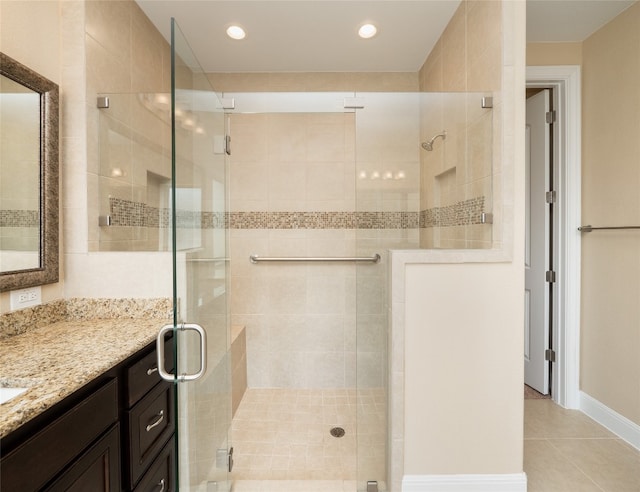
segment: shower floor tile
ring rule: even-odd
[[[328,480],[241,480],[235,482],[230,492],[356,492],[356,481]]]
[[[384,481],[386,425],[386,411],[383,389],[331,389],[317,390],[295,389],[247,389],[233,420],[231,437],[234,448],[234,462],[233,479],[237,482],[234,491],[244,492],[245,487],[254,487],[250,491],[290,490],[282,487],[292,486],[294,490],[340,492],[344,490],[355,491],[355,482],[358,476]],[[341,427],[345,432],[343,437],[334,437],[329,433],[333,427]],[[293,482],[301,480],[307,481],[302,489]],[[359,458],[356,453],[358,440],[361,446]],[[279,488],[263,488],[273,486],[277,480]],[[352,480],[354,485],[343,489]]]

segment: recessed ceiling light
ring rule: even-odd
[[[371,24],[363,24],[359,29],[358,33],[361,38],[366,39],[372,38],[372,37],[376,35],[377,31],[377,29],[375,25]]]
[[[232,25],[227,28],[226,32],[229,37],[236,40],[240,40],[245,38],[246,34],[243,28],[237,25]]]

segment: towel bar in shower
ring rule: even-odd
[[[256,255],[250,255],[250,259],[251,263],[266,262],[365,262],[378,263],[382,257],[378,254],[376,254],[371,257],[263,257]]]
[[[614,226],[598,227],[594,227],[590,225],[586,225],[578,227],[578,231],[583,232],[590,232],[594,230],[619,230],[636,229],[640,229],[640,226]]]

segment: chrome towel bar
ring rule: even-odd
[[[371,257],[263,257],[256,255],[250,255],[250,259],[251,263],[266,262],[365,262],[378,263],[381,259],[380,254],[376,254]]]
[[[618,226],[598,227],[594,227],[590,225],[584,225],[586,226],[582,226],[578,227],[578,231],[583,232],[590,232],[594,230],[619,230],[636,229],[640,229],[640,226]]]

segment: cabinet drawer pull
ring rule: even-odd
[[[155,373],[159,371],[158,370],[157,366],[155,367],[154,367],[147,369],[146,374],[150,376]]]
[[[157,415],[158,418],[152,423],[147,425],[146,427],[146,431],[148,432],[152,429],[159,425],[164,419],[164,412],[162,409]]]
[[[165,478],[161,479],[159,483],[155,484],[160,487],[160,488],[159,492],[164,492],[165,490]]]

